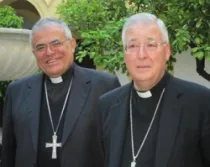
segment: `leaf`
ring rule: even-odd
[[[204,56],[204,52],[200,51],[199,52],[193,53],[193,57],[194,56],[199,59],[202,59]]]
[[[199,47],[195,47],[191,49],[192,54],[196,53],[199,49]]]
[[[209,1],[203,0],[190,0],[186,1],[168,0],[155,0],[157,1],[149,0],[134,0],[130,1],[118,0],[64,0],[59,6],[57,11],[68,24],[76,28],[75,30],[79,31],[81,35],[81,46],[80,51],[85,50],[86,52],[85,56],[89,56],[93,59],[95,63],[99,64],[109,71],[114,72],[111,70],[117,69],[121,67],[125,72],[126,70],[123,58],[123,50],[121,38],[121,30],[126,18],[136,13],[143,12],[151,12],[155,14],[163,20],[167,27],[170,39],[172,50],[172,56],[179,52],[180,53],[188,49],[189,46],[192,47],[192,53],[196,53],[198,57],[202,57],[202,51],[209,51],[210,35],[210,18]],[[173,65],[174,59],[170,59],[169,68],[173,70]]]
[[[4,7],[0,7],[0,27],[15,28],[21,28],[23,24],[23,18],[19,16],[16,15],[16,12],[12,7],[8,6],[2,6]]]

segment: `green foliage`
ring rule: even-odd
[[[103,27],[105,23],[113,19],[119,18],[124,15],[122,9],[120,12],[118,5],[122,6],[121,3],[123,3],[123,0],[118,0],[116,3],[115,0],[77,0],[79,1],[72,0],[68,0],[63,2],[59,5],[57,10],[59,14],[61,14],[63,19],[70,25],[75,29],[80,31],[87,30],[96,30]]]
[[[173,0],[168,1],[166,0],[156,0],[153,4],[154,8],[153,9],[153,13],[163,19],[167,26],[169,32],[170,40],[172,45],[173,57],[176,53],[180,53],[190,48],[192,55],[200,59],[205,58],[203,57],[210,58],[209,52],[210,42],[210,13],[209,9],[210,5],[210,1],[206,0],[187,0],[189,1]]]
[[[23,21],[22,17],[17,16],[16,13],[16,12],[12,7],[8,6],[2,6],[4,7],[0,7],[0,27],[15,28],[21,28],[23,24]]]
[[[99,30],[85,31],[82,32],[81,36],[83,40],[82,44],[78,49],[77,60],[78,58],[81,62],[83,60],[81,59],[87,55],[92,59],[93,59],[94,63],[103,68],[111,72],[114,72],[114,70],[118,70],[121,66],[124,72],[126,71],[125,66],[123,66],[123,56],[122,49],[123,51],[122,43],[120,39],[120,33],[124,19],[120,19],[119,21],[109,21],[104,27]]]
[[[141,12],[150,12],[156,15],[164,21],[168,29],[172,50],[172,55],[170,60],[168,63],[168,69],[173,71],[173,63],[176,61],[175,54],[180,53],[190,48],[194,56],[200,59],[204,57],[210,58],[209,52],[210,48],[210,0],[190,0],[186,1],[180,0],[117,0],[66,0],[60,4],[57,11],[68,24],[75,30],[80,33],[80,36],[82,41],[78,49],[76,58],[80,61],[82,61],[84,57],[88,56],[93,60],[95,64],[111,72],[120,68],[122,68],[124,72],[126,70],[123,58],[123,49],[121,41],[121,31],[125,18],[133,14]]]
[[[0,103],[4,102],[3,101],[3,98],[5,95],[8,84],[12,81],[1,81],[0,84]]]
[[[61,3],[57,10],[57,11],[68,24],[80,34],[82,41],[77,50],[77,55],[76,59],[81,62],[85,56],[89,56],[93,60],[96,65],[101,67],[111,72],[120,68],[122,68],[125,72],[125,66],[123,62],[123,49],[121,39],[121,32],[122,26],[124,22],[124,18],[129,12],[126,7],[124,0],[88,0],[77,0],[79,1],[72,0],[68,0],[62,3]]]
[[[4,7],[0,7],[0,27],[13,28],[21,28],[23,24],[23,20],[22,17],[17,16],[16,13],[16,12],[12,7],[8,6],[2,6]],[[8,85],[11,81],[0,81],[0,103],[2,104],[4,100],[5,92]]]

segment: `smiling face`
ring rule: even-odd
[[[148,90],[158,83],[164,74],[165,70],[166,63],[170,56],[170,47],[168,43],[163,43],[162,36],[161,32],[156,24],[144,24],[138,23],[127,29],[125,36],[125,41],[126,47],[133,47],[138,46],[138,49],[129,50],[125,51],[125,60],[126,66],[132,79],[138,90]]]
[[[73,62],[74,58],[74,52],[76,45],[76,41],[73,39],[70,40],[66,39],[66,37],[64,29],[63,29],[57,25],[53,24],[53,26],[51,25],[46,26],[39,29],[35,32],[33,36],[32,43],[34,49],[33,52],[36,58],[38,67],[47,75],[50,77],[56,77],[61,75],[70,67]],[[43,50],[43,46],[47,48]]]

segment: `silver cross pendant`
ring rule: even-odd
[[[136,163],[134,159],[131,163],[131,167],[135,167],[136,165]]]

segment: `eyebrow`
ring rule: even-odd
[[[134,38],[132,38],[128,41],[130,42],[131,41],[136,41],[138,39]]]
[[[52,43],[59,42],[62,40],[56,39],[52,41],[51,40],[50,45]]]
[[[126,43],[135,42],[138,40],[136,38],[133,38],[127,41],[129,42]]]
[[[155,41],[158,40],[154,37],[147,37],[148,40],[152,40]]]
[[[50,42],[48,43],[50,44],[60,41],[59,39],[56,39]],[[34,46],[37,47],[47,45],[43,43],[41,43]]]
[[[157,38],[153,36],[149,37],[146,37],[145,35],[145,39],[151,41],[157,41]],[[137,38],[131,38],[128,42],[128,43],[131,42],[136,42],[137,41],[138,42]]]

